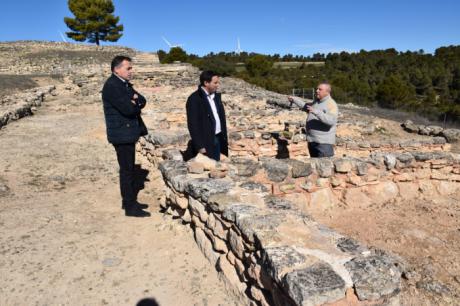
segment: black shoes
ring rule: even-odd
[[[135,202],[129,203],[122,203],[122,207],[125,211],[125,216],[136,217],[149,217],[152,215],[148,212],[143,210],[149,206],[146,204],[142,204],[136,201]]]
[[[145,209],[149,207],[149,205],[148,204],[144,204],[136,201],[138,207],[142,209]]]
[[[149,207],[149,205],[140,203],[136,201],[134,204],[134,206],[136,206],[140,208],[141,209],[145,209]],[[125,209],[126,206],[124,202],[122,202],[122,209]]]
[[[143,210],[138,206],[130,206],[125,208],[125,216],[136,217],[149,217],[152,215],[148,212]]]

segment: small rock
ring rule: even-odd
[[[287,162],[291,168],[292,177],[295,178],[304,177],[309,176],[312,172],[313,171],[312,167],[310,163],[306,163],[301,161],[292,159],[288,159]]]
[[[365,249],[363,246],[361,246],[359,242],[351,238],[347,237],[343,237],[338,240],[337,246],[341,251],[357,255],[362,253]]]
[[[354,285],[355,290],[360,300],[376,300],[384,296],[392,296],[400,292],[401,283],[400,283],[401,273],[394,260],[388,256],[372,255],[374,256],[362,257],[357,257],[346,263],[345,266],[350,272]]]
[[[357,169],[357,171],[358,175],[362,176],[367,174],[368,172],[368,166],[366,162],[358,162],[356,163]]]
[[[430,135],[430,130],[425,126],[420,125],[419,128],[418,134],[419,133],[421,135]]]
[[[259,183],[251,182],[253,181],[249,181],[241,184],[240,187],[245,189],[257,191],[262,192],[268,192],[268,189],[263,185]]]
[[[394,155],[390,154],[385,154],[384,157],[384,162],[388,170],[390,170],[394,168],[396,164],[396,157]]]
[[[316,186],[321,187],[319,188],[324,188],[329,186],[329,179],[327,178],[318,178],[316,181]]]
[[[316,188],[312,182],[308,181],[307,182],[300,185],[301,188],[309,192],[311,192],[315,190]]]
[[[344,183],[343,180],[337,177],[333,176],[331,179],[331,185],[334,187],[338,187],[342,185]]]
[[[284,184],[279,186],[280,191],[285,192],[283,193],[287,193],[291,191],[294,191],[296,187],[295,184]]]
[[[440,135],[443,130],[443,128],[439,126],[434,125],[430,125],[426,127],[429,131],[429,134],[432,136],[436,136]]]
[[[439,282],[434,280],[428,279],[429,280],[424,280],[416,282],[416,286],[418,289],[422,289],[434,294],[441,295],[448,294],[450,291],[448,287]]]
[[[263,161],[263,167],[267,173],[268,178],[272,181],[276,182],[280,182],[282,181],[287,177],[289,169],[287,163],[283,161],[277,159],[271,158],[264,158]]]
[[[203,164],[200,163],[195,161],[189,161],[187,164],[187,169],[189,173],[200,174],[204,172],[204,168]]]
[[[342,158],[339,158],[334,161],[335,168],[336,172],[343,173],[347,173],[351,171],[352,169],[352,164],[350,160]]]
[[[167,149],[165,150],[164,150],[162,155],[163,159],[168,160],[174,160],[179,161],[183,160],[183,159],[182,155],[178,149]]]
[[[289,201],[283,198],[281,198],[274,196],[268,196],[264,198],[264,201],[267,207],[279,210],[284,210],[291,209],[293,208],[293,204]],[[295,184],[294,187],[295,189]]]
[[[242,137],[240,133],[236,132],[231,132],[230,134],[229,132],[228,138],[233,141],[237,141],[242,139]]]
[[[322,158],[316,161],[316,169],[320,177],[322,177],[326,178],[332,176],[333,172],[334,166],[331,160]]]
[[[406,120],[401,126],[407,131],[411,133],[418,133],[419,131],[419,127],[416,125],[410,120]]]
[[[256,138],[255,137],[255,135],[254,131],[250,130],[246,131],[243,132],[245,138],[252,139]]]
[[[319,262],[307,268],[290,272],[284,277],[282,285],[292,298],[293,298],[297,305],[320,305],[338,300],[344,297],[345,287],[345,282],[332,268],[328,263]]]
[[[6,184],[2,183],[0,183],[0,196],[3,195],[7,194],[8,193],[10,189],[9,188]]]
[[[209,177],[212,178],[222,178],[226,177],[227,173],[227,171],[222,171],[220,170],[214,169],[209,172]]]
[[[216,161],[200,153],[198,153],[196,157],[191,160],[194,161],[203,165],[205,171],[206,170],[211,170],[216,168]]]
[[[446,144],[447,141],[446,138],[439,136],[435,136],[437,137],[433,137],[433,144]]]
[[[460,130],[458,129],[446,129],[442,131],[441,136],[445,137],[448,142],[451,143],[455,143],[460,141]]]
[[[255,174],[259,168],[259,164],[256,162],[250,159],[246,158],[232,158],[232,163],[237,169],[237,175],[240,176],[249,177],[255,175]]]
[[[271,137],[271,133],[265,132],[266,133],[262,133],[261,138],[265,140],[267,140],[271,139],[272,135]]]
[[[106,267],[112,267],[117,266],[121,264],[122,260],[118,258],[105,258],[102,262],[102,264]]]

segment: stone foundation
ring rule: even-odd
[[[401,274],[408,269],[401,258],[380,250],[365,246],[316,222],[307,213],[313,209],[325,210],[336,205],[363,206],[387,202],[450,194],[460,187],[459,155],[448,153],[449,145],[444,137],[395,138],[386,122],[374,123],[374,119],[357,122],[356,112],[351,111],[338,118],[342,133],[337,137],[336,158],[313,159],[308,156],[304,113],[287,111],[291,108],[285,97],[240,84],[236,87],[233,79],[226,79],[222,91],[228,98],[226,103],[230,157],[218,163],[200,155],[186,162],[183,160],[189,138],[184,110],[187,91],[177,96],[158,95],[152,88],[152,94],[158,102],[154,111],[146,111],[147,125],[153,129],[140,143],[139,150],[152,165],[160,169],[165,182],[162,206],[164,211],[193,229],[197,244],[210,263],[214,265],[233,293],[249,300],[252,305],[399,305],[399,293],[401,289]],[[156,86],[164,85],[174,88],[175,78],[166,81],[156,80],[154,75],[151,81]],[[187,73],[186,85],[194,73]],[[387,135],[381,141],[377,134]],[[174,97],[179,100],[171,108]],[[195,85],[186,90],[195,91]]]
[[[39,107],[44,100],[46,96],[53,95],[53,91],[55,90],[55,86],[46,86],[32,89],[20,94],[3,97],[0,104],[0,128],[6,125],[10,122],[32,114],[34,107]]]
[[[427,135],[437,137],[442,137],[446,139],[450,143],[455,143],[460,141],[460,130],[452,128],[443,128],[439,126],[433,125],[418,125],[414,124],[411,120],[407,120],[401,124],[402,128],[409,133],[413,133],[423,135]]]
[[[372,195],[368,195],[357,188],[367,187],[383,201],[409,189],[397,184],[412,182],[404,172],[395,169],[427,169],[420,188],[431,189],[426,181],[430,182],[435,192],[450,190],[445,183],[458,184],[452,181],[439,181],[437,171],[458,171],[456,159],[448,160],[446,155],[417,155],[393,160],[385,155],[374,156],[372,165],[364,161],[341,159],[312,160],[308,163],[295,160],[279,160],[271,158],[257,160],[234,158],[218,163],[201,156],[185,163],[179,150],[170,149],[159,152],[151,142],[142,139],[140,150],[151,162],[159,167],[165,182],[164,210],[193,228],[196,242],[206,257],[216,268],[235,294],[249,297],[254,305],[353,305],[398,305],[401,273],[405,267],[399,258],[376,249],[368,248],[353,240],[319,224],[311,219],[299,203],[323,206],[334,205],[334,201],[345,201],[354,195],[363,193],[372,200]],[[340,184],[332,183],[340,179],[344,182]],[[367,183],[362,185],[355,177]],[[372,169],[380,169],[378,174]]]

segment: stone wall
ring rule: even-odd
[[[307,161],[261,158],[257,162],[243,158],[233,160],[237,165],[237,176],[243,176],[248,180],[264,185],[273,194],[291,200],[301,211],[307,211],[311,208],[326,209],[334,205],[360,206],[365,207],[375,203],[379,204],[395,200],[410,200],[418,198],[425,198],[430,199],[437,196],[445,196],[456,192],[460,187],[460,155],[438,151],[434,152],[376,153],[371,154],[367,159],[357,158],[333,158],[311,159]]]
[[[0,128],[6,125],[10,122],[32,114],[34,108],[40,106],[47,96],[54,95],[55,85],[40,87],[28,90],[22,93],[3,97],[0,102]]]
[[[397,261],[392,257],[364,247],[353,241],[317,224],[299,211],[288,201],[272,197],[256,197],[250,201],[251,188],[263,188],[254,184],[246,186],[246,198],[241,197],[244,187],[238,187],[230,180],[188,176],[186,163],[178,161],[168,161],[161,164],[160,168],[166,180],[167,186],[165,208],[193,227],[197,244],[208,259],[233,287],[236,293],[247,294],[261,305],[317,305],[345,299],[347,290],[353,287],[357,288],[356,293],[361,300],[377,300],[391,297],[399,291],[400,272]],[[368,265],[369,272],[361,268]],[[374,283],[369,279],[379,279]]]
[[[414,123],[410,120],[406,120],[405,122],[401,124],[402,128],[409,133],[413,133],[421,135],[428,135],[438,137],[438,136],[443,137],[450,143],[459,142],[460,140],[460,130],[452,128],[446,128],[446,129],[436,125],[418,125]]]
[[[278,130],[269,132],[265,124],[254,125],[240,127],[230,119],[231,130],[228,135],[229,139],[229,149],[232,156],[238,156],[250,158],[256,160],[262,157],[272,157],[284,159],[289,158],[304,160],[308,160],[309,158],[305,132],[300,125],[296,126],[291,124],[294,128],[288,128],[284,131],[279,132]],[[359,141],[349,138],[337,136],[337,142],[335,148],[335,156],[342,156],[366,158],[371,154],[377,154],[386,152],[400,154],[407,152],[419,152],[448,151],[450,146],[443,137],[436,137],[420,140],[415,140],[367,141]],[[163,150],[169,148],[178,148],[184,150],[189,139],[188,131],[184,128],[180,129],[162,130],[151,131],[148,137],[149,141],[156,149]],[[170,114],[167,119],[169,125],[178,125],[177,122],[185,121],[183,111],[178,114]]]
[[[196,242],[206,257],[217,269],[234,293],[249,297],[254,305],[313,305],[349,303],[371,303],[383,305],[397,304],[403,265],[401,260],[380,250],[365,247],[357,242],[317,223],[296,203],[287,199],[278,192],[290,178],[302,179],[303,184],[322,173],[323,184],[336,172],[341,174],[354,171],[366,171],[352,163],[336,161],[337,169],[331,160],[306,162],[268,158],[256,161],[239,157],[225,160],[219,163],[200,155],[187,162],[182,161],[182,154],[176,149],[158,150],[154,147],[172,140],[147,137],[141,141],[140,152],[159,168],[165,181],[165,197],[162,205],[165,211],[193,228]],[[314,200],[324,206],[324,199],[312,189],[297,190],[297,185],[292,189],[301,192],[312,192]],[[397,162],[392,166],[387,162],[386,172],[392,173]],[[366,175],[370,177],[372,172],[368,168]],[[332,187],[322,186],[331,192]],[[291,192],[288,187],[286,195]]]
[[[232,132],[228,135],[231,140],[230,147],[233,156],[259,157],[262,156],[282,158],[309,158],[305,132],[299,128],[292,130],[287,129],[280,132],[270,132],[264,131],[264,127],[238,132]],[[440,151],[447,150],[449,147],[444,137],[434,137],[430,139],[423,140],[389,141],[377,141],[373,142],[365,141],[358,141],[341,137],[337,137],[336,147],[335,145],[336,156],[367,156],[374,152],[397,152],[401,153],[409,151]]]

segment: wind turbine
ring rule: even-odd
[[[63,42],[67,43],[67,41],[65,37],[61,31],[58,31],[63,41]]]
[[[238,36],[237,41],[237,50],[236,48],[235,53],[239,55],[242,51],[243,53],[243,51],[240,46],[240,40]]]
[[[170,48],[181,47],[184,45],[182,44],[171,44],[163,35],[162,38],[165,42]]]

